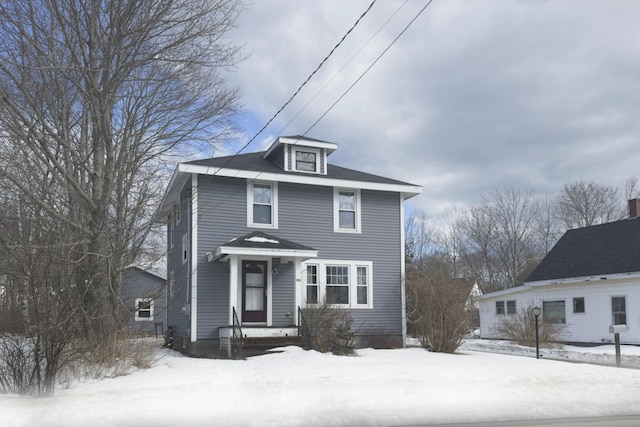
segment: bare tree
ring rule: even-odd
[[[414,210],[405,220],[405,229],[406,253],[408,261],[418,260],[434,251],[435,247],[435,231],[423,212],[419,216]]]
[[[567,183],[557,197],[557,215],[567,229],[585,227],[600,224],[617,220],[623,218],[626,210],[621,202],[619,192],[615,187],[607,186],[592,182],[587,182],[581,180]]]
[[[86,0],[28,0],[0,3],[0,182],[3,191],[38,213],[32,217],[40,231],[54,230],[57,239],[41,247],[55,254],[56,262],[64,273],[58,285],[80,296],[73,314],[80,320],[83,338],[112,343],[122,322],[118,317],[123,269],[137,260],[143,252],[145,241],[155,224],[154,211],[161,193],[160,183],[165,172],[164,159],[188,147],[207,147],[222,142],[235,131],[233,120],[237,107],[238,91],[228,86],[221,75],[238,61],[238,49],[227,44],[225,36],[234,25],[241,8],[240,2],[225,0]],[[32,254],[40,242],[22,235],[17,245]],[[25,225],[17,212],[3,211],[3,224]],[[7,247],[17,243],[0,235]],[[10,265],[9,272],[18,271],[20,266]]]

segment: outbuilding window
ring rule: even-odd
[[[626,313],[626,297],[612,297],[612,316],[613,324],[616,325],[627,324]]]
[[[153,321],[153,300],[145,298],[136,298],[135,303],[135,321]]]

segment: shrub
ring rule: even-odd
[[[323,301],[316,306],[309,306],[303,309],[303,316],[305,324],[303,326],[303,334],[306,334],[308,339],[308,345],[313,349],[320,352],[331,352],[335,354],[352,354],[357,342],[357,331],[352,330],[353,319],[346,310]]]
[[[462,343],[470,330],[470,323],[473,313],[467,309],[467,301],[471,287],[468,281],[452,277],[445,265],[435,261],[408,269],[406,280],[406,295],[408,332],[420,341],[422,346],[434,352],[454,353]]]
[[[507,315],[493,326],[494,331],[496,335],[510,340],[520,345],[531,347],[535,346],[535,317],[533,313],[533,304],[531,303],[526,306],[517,310],[516,314]],[[559,341],[559,329],[557,324],[545,323],[540,317],[538,328],[540,345],[549,347],[555,342]]]

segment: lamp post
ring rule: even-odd
[[[535,331],[536,353],[536,358],[539,359],[539,323],[538,319],[541,312],[541,308],[537,306],[533,308],[533,312],[535,319]]]

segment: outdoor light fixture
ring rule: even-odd
[[[541,313],[541,308],[537,306],[533,308],[533,312],[535,319],[535,330],[536,352],[536,358],[539,359],[539,322],[538,318]]]

